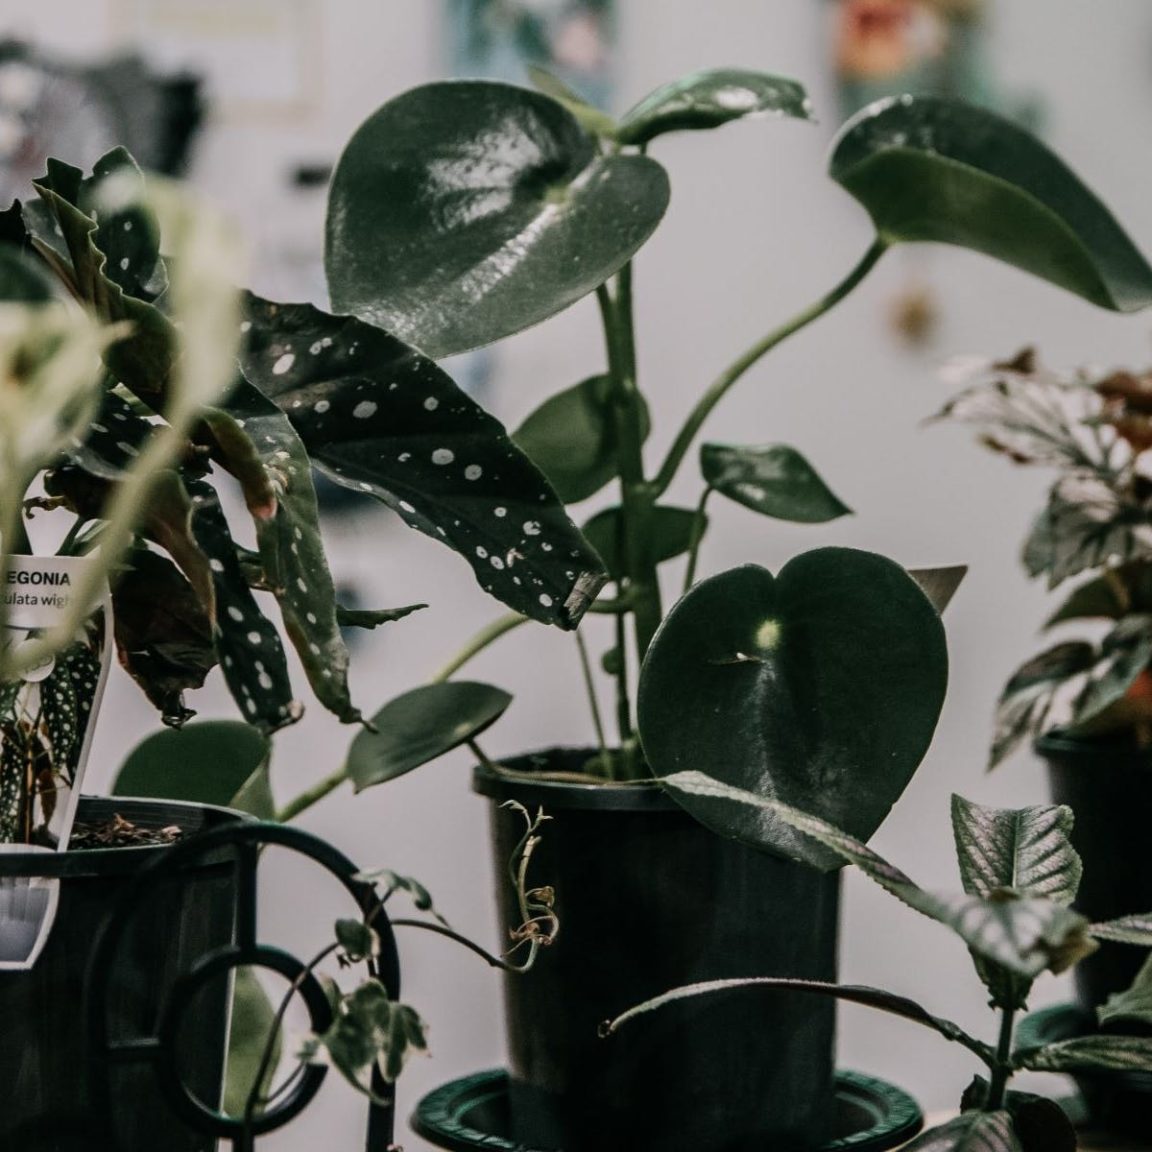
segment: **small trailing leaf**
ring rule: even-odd
[[[1016,1134],[1010,1113],[1005,1110],[991,1112],[975,1111],[966,1112],[938,1127],[928,1130],[904,1146],[904,1152],[1022,1152],[1022,1146]]]
[[[1097,1009],[1098,1018],[1101,1025],[1106,1025],[1122,1022],[1152,1026],[1152,954],[1150,954],[1130,987],[1123,991],[1109,996],[1108,1001]]]
[[[263,1099],[272,1088],[282,1051],[283,1038],[276,1020],[276,1010],[252,969],[241,967],[235,971],[223,1109],[231,1117],[245,1116],[252,1089],[263,1063],[268,1036],[273,1028],[277,1028],[266,1070],[259,1086],[259,1096]]]
[[[947,683],[947,656],[941,618],[922,591],[901,567],[881,556],[849,549],[826,547],[791,560],[777,576],[750,564],[701,582],[672,609],[656,635],[642,667],[638,699],[640,733],[648,762],[658,779],[695,768],[726,783],[816,814],[864,839],[872,835],[904,789],[931,742]],[[680,796],[679,801],[699,819],[721,833],[825,867],[838,867],[840,861],[777,823],[766,824],[748,809]]]
[[[1117,1035],[1091,1035],[1054,1043],[1020,1054],[1018,1062],[1021,1067],[1036,1071],[1069,1072],[1095,1070],[1152,1072],[1152,1038]]]
[[[882,100],[867,107],[845,126],[833,146],[830,175],[868,210],[880,238],[888,244],[931,241],[962,246],[989,255],[1064,288],[1104,308],[1124,312],[1138,311],[1152,303],[1152,270],[1108,210],[1059,158],[1029,133],[992,112],[962,102],[928,96],[903,96]]]
[[[334,926],[336,939],[344,953],[347,962],[356,963],[369,959],[379,954],[380,942],[377,933],[361,920],[351,919],[339,919]]]
[[[261,612],[244,577],[229,529],[214,491],[201,480],[188,485],[193,507],[191,522],[196,543],[209,559],[215,605],[213,638],[227,684],[245,719],[263,732],[271,732],[299,720],[304,707],[292,696],[286,660],[277,630]]]
[[[669,199],[668,177],[657,162],[638,155],[604,154],[570,111],[548,96],[500,83],[462,81],[424,85],[389,101],[361,125],[344,150],[333,177],[328,203],[326,267],[333,308],[393,332],[436,359],[495,341],[542,321],[597,289],[631,258],[659,224]]]
[[[371,1095],[371,1075],[373,1068],[378,1068],[386,1081],[394,1082],[413,1053],[425,1053],[427,1049],[425,1026],[416,1012],[407,1006],[390,1000],[384,986],[375,980],[369,980],[340,1000],[335,1022],[324,1034],[309,1036],[297,1055],[306,1063],[331,1062],[352,1086]]]
[[[657,88],[623,116],[616,137],[625,145],[643,145],[660,135],[676,131],[713,129],[735,120],[758,116],[788,117],[805,120],[812,120],[811,103],[803,87],[795,81],[761,72],[729,68],[695,72]]]
[[[551,397],[529,415],[511,437],[544,474],[564,503],[576,503],[593,495],[618,476],[617,449],[609,377],[596,375]],[[648,408],[641,399],[642,436],[646,439],[649,429]]]
[[[307,305],[280,305],[249,297],[249,343],[242,357],[243,376],[285,412],[315,463],[335,482],[375,495],[395,510],[408,524],[449,545],[469,561],[482,587],[511,607],[541,622],[574,628],[604,581],[598,564],[539,471],[510,441],[502,426],[467,397],[433,362],[387,333],[351,318],[329,316]]]
[[[448,921],[436,910],[430,893],[421,883],[413,878],[401,875],[391,870],[381,869],[358,874],[356,879],[385,889],[380,902],[386,902],[396,891],[402,891],[408,896],[416,909],[429,914],[442,924],[448,927]]]
[[[267,738],[252,726],[239,721],[201,721],[188,724],[178,730],[164,730],[148,736],[131,751],[120,768],[113,785],[112,795],[161,798],[240,808],[262,818],[270,818],[272,806],[267,780],[271,746]]]
[[[371,630],[381,625],[398,621],[417,611],[427,608],[427,604],[416,604],[394,609],[376,609],[370,610],[350,609],[337,604],[336,609],[336,617],[339,627],[354,627]]]
[[[371,720],[376,731],[362,730],[353,741],[348,754],[347,773],[357,791],[398,777],[473,739],[497,720],[511,703],[512,696],[500,689],[476,682],[453,681],[424,686],[398,696],[383,706]]]
[[[700,454],[701,471],[704,479],[714,489],[747,508],[773,518],[800,523],[824,523],[852,512],[834,495],[803,456],[794,449],[785,445],[770,445],[758,447],[733,446],[710,443],[702,446]]]
[[[1010,889],[1022,896],[1041,896],[1063,905],[1070,905],[1076,897],[1082,873],[1082,864],[1069,839],[1074,819],[1072,810],[1066,806],[1038,806],[1019,809],[996,809],[977,805],[957,795],[952,796],[952,821],[963,887],[969,895],[991,898],[999,891]]]
[[[698,512],[691,509],[660,505],[651,510],[651,532],[653,560],[659,564],[687,553],[692,545]],[[582,533],[600,557],[612,579],[619,580],[624,576],[624,559],[620,550],[620,533],[622,528],[619,506],[613,506],[598,513],[583,526]]]
[[[1094,938],[1139,946],[1152,948],[1152,912],[1127,916],[1111,921],[1091,924],[1089,931]]]
[[[1077,641],[1058,644],[1024,664],[1011,678],[1003,690],[997,706],[995,729],[989,767],[994,768],[1028,737],[1039,733],[1044,727],[1058,692],[1069,679],[1090,669],[1095,661],[1096,652],[1091,644]]]

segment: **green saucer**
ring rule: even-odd
[[[455,1152],[470,1152],[479,1148],[491,1152],[555,1152],[559,1150],[532,1149],[511,1140],[507,1074],[502,1070],[493,1070],[458,1079],[438,1088],[419,1101],[412,1119],[413,1131],[437,1146]],[[914,1099],[901,1089],[877,1078],[843,1070],[836,1074],[837,1134],[820,1152],[887,1152],[914,1137],[923,1127],[923,1114]]]

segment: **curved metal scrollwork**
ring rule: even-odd
[[[263,1110],[247,1118],[228,1114],[205,1103],[184,1081],[181,1057],[182,1029],[203,991],[241,968],[270,970],[286,980],[304,1004],[313,1032],[323,1032],[333,1021],[333,1009],[321,984],[308,965],[280,948],[259,942],[257,922],[257,880],[262,848],[273,845],[305,857],[324,868],[344,886],[380,939],[380,954],[365,963],[394,1000],[400,993],[399,963],[391,925],[373,886],[356,879],[359,869],[347,857],[323,841],[296,828],[270,823],[241,823],[206,831],[171,847],[132,878],[104,924],[95,943],[89,970],[86,1007],[95,1113],[106,1129],[100,1148],[117,1149],[112,1069],[133,1065],[151,1068],[168,1106],[188,1128],[212,1140],[230,1141],[234,1152],[251,1152],[258,1137],[289,1124],[313,1101],[328,1072],[325,1066],[305,1065]],[[233,867],[238,886],[231,942],[205,952],[178,975],[167,992],[154,1029],[128,1033],[111,1009],[118,955],[129,945],[137,913],[164,885],[191,868],[215,863]],[[394,1086],[375,1075],[365,1152],[387,1152],[394,1147]]]

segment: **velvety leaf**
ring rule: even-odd
[[[934,241],[970,248],[1003,261],[1075,293],[1104,308],[1130,313],[1152,304],[1152,270],[1109,211],[1078,177],[1034,136],[992,112],[956,101],[927,96],[901,96],[880,101],[863,110],[844,127],[835,143],[830,164],[831,176],[867,209],[880,237],[887,243]]]
[[[129,566],[114,584],[112,594],[115,638],[120,662],[160,712],[164,723],[178,727],[196,714],[184,704],[184,691],[200,688],[218,661],[211,623],[195,590],[169,559],[143,548],[136,548],[128,558]]]
[[[812,120],[811,104],[803,87],[795,81],[756,71],[728,68],[696,72],[657,88],[622,117],[616,136],[625,145],[643,145],[660,135],[675,131],[713,129],[734,120],[756,116],[787,117]]]
[[[340,633],[334,586],[321,536],[318,510],[308,453],[286,415],[251,384],[241,380],[228,397],[226,409],[255,450],[267,475],[272,501],[270,507],[253,511],[259,552],[266,580],[280,607],[287,632],[318,700],[344,723],[358,721],[361,712],[351,704],[348,682],[349,653]]]
[[[380,625],[397,621],[417,611],[427,608],[427,604],[417,604],[394,609],[361,610],[345,608],[337,603],[336,610],[337,623],[342,627],[355,627],[371,630]]]
[[[690,551],[697,514],[695,510],[670,506],[656,506],[652,511],[652,540],[653,558],[656,563],[662,563]],[[619,506],[613,506],[598,513],[583,526],[582,531],[586,539],[596,551],[613,580],[618,580],[624,575],[624,559],[620,550],[620,537],[621,523]]]
[[[1097,1009],[1098,1018],[1101,1025],[1120,1023],[1135,1023],[1152,1026],[1152,955],[1151,953],[1130,987],[1124,991],[1110,995],[1107,1002]]]
[[[1008,1111],[1002,1110],[993,1112],[976,1111],[966,1112],[938,1127],[928,1130],[903,1147],[904,1152],[1023,1152]]]
[[[1028,737],[1038,735],[1044,728],[1056,694],[1069,679],[1087,671],[1095,662],[1095,650],[1091,644],[1077,641],[1059,644],[1027,662],[1013,675],[1003,690],[997,705],[994,737],[989,766],[994,768]]]
[[[191,524],[196,543],[209,559],[215,607],[213,638],[228,687],[246,720],[265,733],[298,721],[304,707],[293,697],[285,658],[278,631],[261,612],[244,577],[229,529],[214,491],[199,480],[189,485],[193,508]]]
[[[560,498],[566,503],[579,502],[597,493],[618,475],[617,447],[608,377],[597,375],[551,397],[535,410],[512,435],[514,441],[542,471]],[[646,439],[649,429],[648,406],[641,400],[642,434]]]
[[[1046,897],[1061,905],[1071,905],[1077,893],[1082,873],[1082,864],[1069,839],[1074,820],[1072,810],[1064,805],[1048,805],[1014,809],[998,809],[977,805],[957,795],[952,796],[952,822],[963,887],[969,895],[991,898],[1000,890],[1010,889],[1022,896]]]
[[[1095,1070],[1152,1072],[1152,1038],[1100,1034],[1081,1037],[1055,1043],[1022,1054],[1019,1061],[1022,1067],[1037,1071],[1067,1072]]]
[[[160,798],[239,808],[264,819],[272,816],[267,780],[271,746],[266,737],[250,725],[237,721],[202,721],[185,725],[182,729],[159,731],[145,738],[129,754],[117,774],[112,790],[112,795]]]
[[[829,547],[790,560],[777,577],[754,565],[740,567],[700,583],[671,610],[654,639],[642,668],[638,699],[639,727],[647,759],[658,778],[692,768],[738,787],[822,816],[864,840],[873,834],[904,789],[931,742],[947,683],[947,654],[940,616],[912,579],[897,565],[879,555]],[[683,797],[680,802],[716,830],[786,855],[797,854],[797,836],[776,837],[776,832],[739,808],[719,814]],[[824,852],[824,866],[835,866]]]
[[[497,688],[476,682],[453,681],[416,688],[391,700],[371,719],[376,731],[362,730],[353,741],[347,758],[347,772],[357,791],[396,778],[474,738],[496,721],[511,703],[511,695]]]
[[[1110,921],[1092,924],[1089,930],[1091,935],[1097,939],[1129,944],[1137,946],[1152,948],[1152,912],[1127,916]]]
[[[953,565],[938,568],[926,569],[908,569],[908,575],[914,580],[931,602],[941,616],[950,603],[968,571],[968,565]]]
[[[710,486],[740,504],[764,515],[787,521],[806,523],[823,523],[852,512],[833,494],[803,456],[794,449],[785,445],[771,445],[758,447],[704,444],[699,452],[702,476]]]
[[[535,65],[529,65],[527,71],[532,84],[541,92],[566,108],[584,129],[595,135],[611,139],[616,137],[617,125],[614,118],[589,103],[555,75]]]
[[[408,524],[448,544],[468,560],[484,588],[512,608],[539,621],[574,627],[604,581],[600,566],[542,476],[508,438],[502,426],[467,397],[434,363],[393,337],[355,319],[331,317],[307,305],[277,305],[252,297],[249,301],[249,342],[242,358],[243,376],[286,413],[315,463],[334,481],[373,494],[394,509]]]
[[[53,283],[43,266],[11,246],[3,245],[0,249],[0,301],[27,304],[46,303],[54,299]]]
[[[648,157],[603,153],[568,110],[548,96],[500,83],[462,81],[430,84],[409,91],[382,106],[354,133],[335,170],[328,203],[326,269],[333,307],[386,329],[437,359],[492,342],[542,321],[595,290],[631,258],[656,228],[668,204],[669,188],[665,171]]]
[[[240,967],[235,974],[224,1095],[224,1112],[231,1117],[244,1117],[253,1085],[260,1072],[269,1033],[276,1025],[276,1010],[252,969]],[[282,1051],[283,1037],[279,1028],[272,1044],[267,1068],[260,1082],[260,1096],[265,1097],[272,1088]]]

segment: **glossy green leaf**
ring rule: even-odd
[[[514,441],[542,471],[564,503],[575,503],[593,495],[618,476],[617,448],[612,409],[609,377],[597,375],[551,397],[535,410],[511,436]],[[647,405],[641,398],[642,437],[646,438],[650,427]]]
[[[354,319],[329,316],[307,305],[282,305],[248,297],[248,344],[242,355],[243,376],[285,412],[314,462],[335,482],[371,494],[388,504],[411,526],[449,545],[470,563],[482,587],[515,610],[542,622],[574,627],[605,580],[600,566],[539,471],[512,443],[502,426],[469,398],[433,362],[389,334]]]
[[[263,1063],[269,1033],[277,1024],[275,1007],[252,970],[242,967],[236,970],[234,982],[224,1097],[224,1111],[228,1116],[241,1117],[245,1115],[251,1091]],[[272,1087],[282,1052],[283,1034],[279,1029],[273,1040],[266,1069],[260,1083],[260,1095],[265,1097]]]
[[[1022,1147],[1014,1128],[1009,1111],[1001,1110],[992,1112],[970,1111],[925,1132],[903,1147],[903,1152],[1022,1152]]]
[[[1152,1026],[1152,955],[1150,955],[1137,975],[1133,983],[1128,989],[1110,996],[1105,1004],[1099,1007],[1097,1011],[1100,1024],[1107,1025],[1121,1022]]]
[[[611,139],[616,138],[617,124],[614,118],[589,103],[555,75],[535,65],[530,65],[527,70],[532,84],[542,93],[564,106],[587,131],[595,135]]]
[[[1107,209],[1062,161],[1028,132],[989,111],[956,101],[926,96],[903,96],[880,101],[863,110],[844,127],[835,143],[830,164],[831,175],[869,211],[880,238],[888,244],[931,241],[957,245],[985,253],[1075,293],[1104,308],[1128,313],[1152,304],[1152,269]]]
[[[49,675],[40,682],[39,692],[42,724],[48,739],[54,771],[70,776],[70,767],[78,757],[78,745],[83,739],[76,687],[68,663],[58,659]]]
[[[881,556],[849,549],[827,547],[790,560],[777,577],[757,566],[743,566],[700,583],[672,609],[653,641],[642,668],[638,697],[639,729],[648,761],[658,778],[693,768],[725,782],[818,815],[862,839],[870,837],[903,791],[932,740],[947,681],[947,654],[940,616],[905,570]],[[758,821],[736,811],[717,818],[689,801],[684,805],[717,830],[787,854],[795,849],[795,837],[764,840]]]
[[[800,523],[823,523],[851,513],[850,509],[835,496],[803,456],[787,445],[737,446],[708,443],[701,446],[700,463],[703,478],[712,488],[747,508],[773,518]]]
[[[462,81],[431,84],[411,90],[381,107],[354,133],[335,170],[328,203],[326,267],[333,308],[384,328],[438,358],[492,342],[537,323],[594,291],[632,257],[659,224],[669,200],[668,176],[657,163],[643,156],[603,154],[569,111],[548,96],[500,83]]]
[[[181,730],[162,730],[147,737],[131,751],[118,772],[112,791],[113,795],[160,798],[240,808],[262,818],[272,818],[272,805],[266,777],[272,747],[266,737],[250,725],[237,721],[203,721],[186,724]]]
[[[1071,905],[1077,893],[1082,873],[1082,864],[1069,839],[1074,819],[1071,809],[1063,805],[1046,805],[1015,809],[998,809],[977,805],[957,795],[952,796],[952,822],[963,887],[968,894],[989,898],[999,891],[1010,889],[1021,895],[1045,897],[1063,905]]]
[[[659,87],[642,100],[623,117],[617,131],[618,140],[627,145],[643,145],[660,135],[676,131],[713,129],[735,120],[751,117],[787,117],[812,120],[811,103],[803,87],[796,81],[756,71],[728,68],[699,71]]]
[[[968,565],[952,565],[943,567],[927,569],[908,569],[908,574],[917,584],[928,598],[939,614],[943,614],[951,602],[968,571]]]
[[[652,509],[651,537],[654,562],[662,563],[684,554],[690,550],[693,538],[693,530],[697,515],[695,510],[663,505]],[[596,551],[613,580],[620,579],[624,572],[624,561],[620,547],[621,518],[619,506],[613,506],[596,514],[582,528],[583,535]]]
[[[0,247],[0,301],[28,304],[49,303],[54,297],[53,283],[43,265],[8,244]]]
[[[1091,1035],[1054,1043],[1022,1054],[1019,1061],[1022,1067],[1036,1071],[1068,1072],[1096,1070],[1152,1072],[1152,1038],[1117,1035]]]
[[[927,892],[859,840],[822,819],[777,800],[732,787],[698,771],[684,771],[664,778],[663,785],[680,804],[714,827],[740,828],[745,841],[826,870],[830,857],[856,866],[868,877],[911,908],[951,929],[978,955],[1029,981],[1047,969],[1059,973],[1095,949],[1086,934],[1087,921],[1073,911],[1045,898],[1020,898],[1008,892],[989,898]]]
[[[473,739],[497,720],[510,705],[512,697],[502,690],[482,683],[461,680],[425,686],[403,694],[386,703],[371,720],[377,731],[362,730],[354,739],[348,753],[347,772],[357,791],[398,777]]]
[[[1094,938],[1142,947],[1152,948],[1152,912],[1126,916],[1110,921],[1091,924],[1089,931]]]

